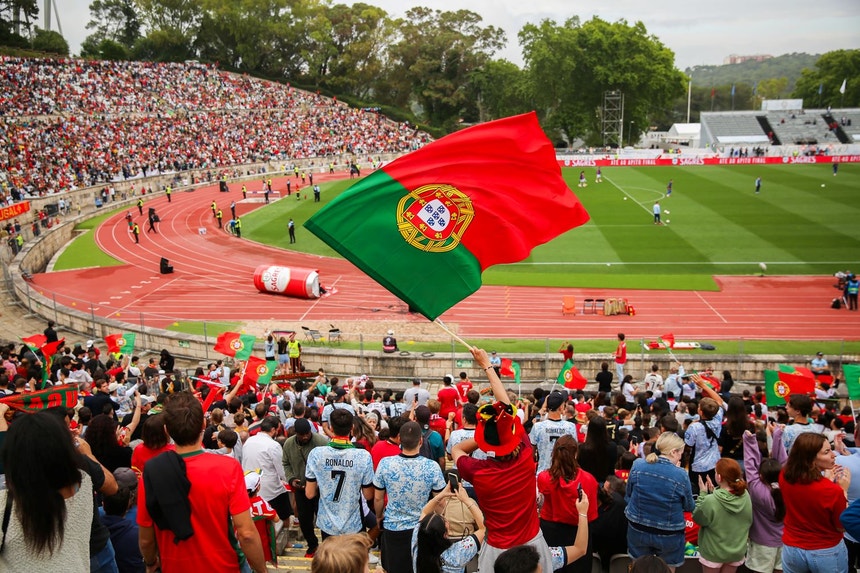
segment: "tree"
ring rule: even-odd
[[[326,76],[320,79],[324,85],[335,91],[356,96],[363,99],[370,95],[376,78],[382,73],[384,56],[389,46],[389,38],[395,35],[393,24],[383,9],[360,2],[350,6],[339,4],[325,9],[326,20],[330,23],[326,67]]]
[[[29,35],[31,22],[35,20],[39,12],[36,0],[0,0],[0,44],[15,47],[29,47],[30,43],[24,35]]]
[[[69,56],[69,46],[67,42],[60,33],[55,31],[36,28],[36,32],[32,42],[32,48],[37,51],[66,56]]]
[[[600,117],[605,92],[615,90],[624,94],[624,131],[632,127],[634,140],[650,123],[650,114],[670,108],[674,99],[685,92],[686,77],[674,67],[674,54],[655,37],[649,34],[641,21],[630,26],[624,19],[611,24],[597,17],[583,24],[576,18],[569,19],[562,27],[547,19],[537,26],[530,24],[521,29],[520,38],[528,73],[533,86],[536,103],[547,127],[558,129],[569,142],[582,137],[593,143],[601,143]]]
[[[797,98],[804,98],[804,106],[820,106],[849,107],[855,107],[860,106],[860,50],[837,50],[823,54],[816,63],[815,69],[804,69],[792,95]],[[846,79],[846,91],[843,97],[839,90]]]
[[[380,83],[390,89],[377,92],[380,97],[393,95],[395,105],[403,105],[412,100],[420,106],[422,115],[432,124],[452,129],[467,109],[475,103],[469,99],[470,90],[469,83],[472,73],[489,61],[493,53],[504,45],[504,31],[491,26],[482,27],[480,15],[467,10],[447,12],[420,7],[409,9],[405,18],[396,22],[399,37],[389,51],[388,77]]]
[[[487,63],[471,75],[470,84],[474,92],[474,99],[477,104],[478,117],[464,117],[465,121],[480,122],[492,120],[527,112],[534,109],[532,89],[525,72],[516,65],[506,60],[494,60]]]
[[[97,46],[104,40],[110,40],[130,50],[141,34],[141,25],[135,5],[134,0],[94,0],[90,5],[91,20],[87,24],[87,29],[94,30],[88,40],[93,39],[88,46]],[[115,52],[115,48],[105,44],[108,51]]]

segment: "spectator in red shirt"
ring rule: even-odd
[[[381,460],[386,457],[401,455],[399,433],[400,429],[405,422],[409,421],[407,417],[396,416],[389,419],[388,424],[388,429],[389,435],[386,439],[377,441],[371,449],[371,455],[373,463],[374,472]]]
[[[452,385],[453,380],[450,375],[443,376],[443,387],[438,391],[437,398],[440,404],[439,416],[446,421],[450,413],[455,413],[461,402],[459,390]]]
[[[562,354],[565,361],[569,360],[573,360],[574,350],[574,346],[567,341],[564,341],[561,345],[558,352]]]
[[[136,446],[132,454],[131,461],[131,467],[139,474],[143,473],[146,462],[152,458],[166,451],[175,451],[175,446],[169,443],[165,429],[164,417],[162,413],[147,417],[143,424],[142,439],[142,443]]]
[[[485,350],[472,347],[472,355],[488,377],[496,403],[484,405],[479,411],[475,438],[464,440],[452,448],[452,456],[462,478],[472,484],[485,515],[488,537],[479,554],[478,570],[492,571],[496,557],[506,549],[523,544],[531,545],[539,552],[542,571],[552,571],[552,561],[550,551],[540,530],[535,492],[535,477],[536,465],[531,445],[506,390],[490,363],[490,359]],[[469,456],[479,448],[488,454],[488,459],[479,460]]]
[[[204,426],[204,417],[200,402],[189,392],[176,392],[166,400],[164,410],[166,429],[176,445],[176,452],[167,452],[147,462],[151,471],[145,473],[139,494],[138,521],[140,528],[140,548],[148,573],[161,569],[165,573],[184,573],[198,570],[204,562],[210,570],[238,570],[244,564],[231,543],[235,535],[251,569],[256,573],[266,573],[267,569],[259,536],[252,520],[242,469],[238,462],[230,457],[203,452],[201,443]],[[178,487],[186,492],[188,512],[184,514],[181,506],[170,503]]]
[[[466,372],[460,372],[459,376],[460,380],[457,382],[456,387],[460,395],[460,400],[463,404],[467,401],[467,396],[468,392],[472,389],[473,385]]]

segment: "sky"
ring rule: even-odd
[[[860,0],[823,0],[820,4],[802,0],[709,0],[611,0],[599,3],[591,0],[471,0],[465,3],[461,0],[362,0],[385,9],[392,17],[402,16],[408,7],[419,5],[442,10],[458,10],[464,7],[481,15],[485,24],[502,28],[507,34],[508,46],[495,56],[523,65],[517,34],[524,24],[550,19],[560,24],[575,14],[584,22],[595,16],[613,22],[623,18],[630,22],[642,21],[648,31],[674,52],[676,66],[681,70],[698,65],[720,65],[729,54],[749,55],[760,54],[779,55],[796,52],[819,54],[838,49],[860,49]],[[85,27],[89,19],[89,0],[61,0],[57,3],[63,33],[74,54],[88,33]],[[333,3],[348,3],[352,0],[332,0]],[[36,0],[41,8],[43,0]],[[44,24],[40,15],[39,26]]]

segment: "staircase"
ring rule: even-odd
[[[769,121],[765,115],[757,115],[756,118],[763,130],[765,134],[769,136],[771,140],[771,145],[780,145],[782,144],[775,132]]]

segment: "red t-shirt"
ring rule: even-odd
[[[250,504],[240,464],[231,457],[201,452],[183,456],[187,478],[192,484],[189,494],[191,509],[191,524],[195,534],[186,540],[174,544],[174,534],[168,530],[163,531],[156,527],[146,507],[146,487],[139,487],[138,510],[137,522],[140,527],[154,527],[163,573],[208,573],[214,571],[236,571],[240,567],[236,550],[237,544],[231,520],[227,517],[250,511]]]
[[[575,479],[571,481],[561,479],[555,484],[548,470],[540,472],[537,477],[537,483],[538,491],[544,495],[544,503],[541,510],[541,518],[547,521],[578,525],[578,511],[576,507],[576,501],[578,497],[578,485],[582,484],[583,492],[589,500],[588,519],[589,523],[597,518],[599,504],[597,498],[598,485],[596,479],[589,473],[580,469]]]
[[[574,353],[573,351],[569,351],[565,348],[558,351],[563,355],[563,358],[565,361],[574,359],[573,358]]]
[[[471,390],[473,386],[470,380],[461,380],[455,384],[455,385],[460,395],[461,402],[467,402],[467,393]]]
[[[370,452],[371,454],[374,472],[376,470],[381,460],[386,457],[398,456],[401,452],[400,446],[387,440],[379,440],[372,448]]]
[[[539,524],[535,491],[535,477],[536,465],[533,454],[533,449],[526,434],[523,434],[520,453],[515,459],[499,462],[493,459],[479,460],[466,456],[460,457],[457,463],[461,478],[472,483],[478,497],[482,500],[481,507],[484,513],[487,527],[487,541],[493,548],[506,549],[526,543],[536,536],[539,531]]]
[[[444,438],[446,431],[446,426],[447,422],[446,419],[439,415],[431,415],[429,422],[430,429],[437,432]]]
[[[779,477],[779,486],[785,501],[786,510],[782,540],[784,544],[806,550],[826,549],[837,545],[842,539],[842,526],[839,519],[847,504],[844,492],[839,485],[827,479],[823,478],[809,484],[791,483],[786,482],[782,472]]]
[[[456,411],[456,403],[459,398],[459,391],[452,386],[446,386],[439,390],[437,397],[441,405],[439,414],[443,419],[447,420],[448,414]],[[444,427],[442,435],[444,436]]]
[[[626,342],[622,341],[618,344],[615,355],[615,362],[618,364],[625,364],[627,359],[627,355]]]
[[[131,467],[142,473],[145,465],[147,461],[166,451],[174,451],[176,447],[172,444],[168,444],[161,448],[156,450],[149,448],[142,443],[133,450],[131,461]]]

